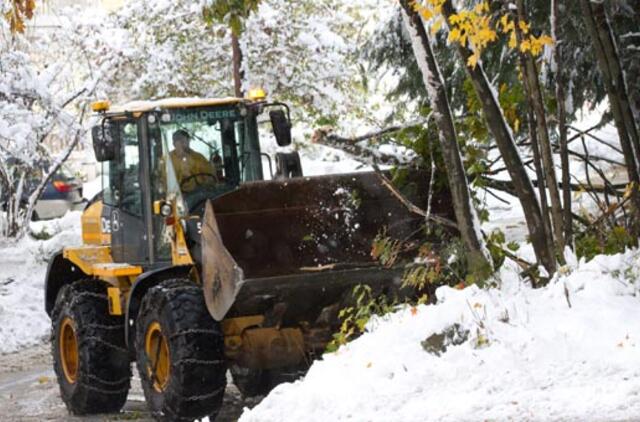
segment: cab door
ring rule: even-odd
[[[142,265],[149,263],[148,241],[143,202],[142,178],[143,174],[142,157],[138,124],[136,120],[124,120],[115,122],[119,144],[118,153],[115,159],[109,162],[108,186],[104,186],[104,201],[103,220],[107,220],[111,235],[111,252],[114,261]]]

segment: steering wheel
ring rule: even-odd
[[[190,181],[193,179],[195,180],[198,177],[208,177],[212,179],[216,185],[219,182],[217,176],[214,175],[210,173],[196,173],[185,178],[180,181],[180,189],[184,191],[184,186]],[[197,183],[197,179],[196,182],[199,186],[202,183]]]

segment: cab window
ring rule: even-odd
[[[118,207],[131,214],[138,216],[142,216],[142,198],[140,186],[140,161],[138,141],[138,133],[137,124],[132,121],[118,122],[119,153],[116,159],[104,164],[103,175],[104,203],[111,206]]]

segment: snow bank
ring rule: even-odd
[[[437,291],[439,304],[403,309],[370,325],[370,332],[348,345],[314,363],[304,380],[279,386],[254,409],[246,409],[240,420],[244,422],[297,420],[318,421],[532,420],[615,420],[636,418],[640,413],[640,291],[640,250],[612,256],[599,256],[588,263],[571,261],[547,288],[533,290],[519,279],[516,268],[506,265],[499,275],[501,288],[482,291],[474,286],[460,291],[445,287]],[[450,346],[439,356],[426,352],[421,342],[457,323],[462,331],[468,331],[468,341],[456,346]]]
[[[16,244],[0,245],[0,301],[0,354],[16,351],[24,347],[36,344],[48,337],[50,328],[50,321],[44,310],[44,282],[48,258],[64,247],[81,244],[80,225],[81,211],[67,213],[64,217],[55,220],[32,223],[32,230],[45,236],[53,236],[47,240],[35,240],[27,237]]]

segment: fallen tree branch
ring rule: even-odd
[[[481,177],[481,179],[486,186],[492,188],[503,191],[515,196],[515,190],[511,181],[499,180],[494,179],[487,177]],[[570,189],[577,192],[584,191],[585,189],[584,185],[572,183],[570,185]],[[612,187],[617,190],[617,189],[624,190],[628,184],[625,183],[619,183],[615,184],[611,184]],[[592,190],[599,193],[603,193],[607,187],[593,186]],[[530,180],[536,188],[538,185],[538,181],[534,179]],[[558,183],[559,188],[562,188],[562,183]]]
[[[590,133],[592,130],[600,127],[599,124],[585,131],[582,131],[570,125],[568,127],[577,133],[570,138],[569,142],[580,137],[587,136],[604,145],[612,149],[622,155],[624,155],[623,151],[619,148],[612,144]]]
[[[503,198],[502,198],[495,193],[493,192],[489,189],[485,187],[482,187],[483,190],[488,194],[492,196],[503,203],[508,205],[512,204],[510,202]]]
[[[519,257],[507,249],[505,248],[500,248],[502,252],[505,256],[506,257],[510,259],[520,266],[524,271],[529,271],[531,267],[535,267],[536,265],[529,262]]]
[[[339,149],[352,155],[358,160],[370,165],[378,163],[389,165],[409,164],[403,161],[398,157],[390,154],[386,154],[368,147],[359,144],[365,141],[379,140],[386,136],[403,130],[420,126],[426,125],[431,115],[429,115],[426,119],[401,125],[393,126],[359,136],[355,137],[344,137],[337,134],[333,133],[333,128],[327,127],[317,128],[314,132],[311,138],[311,142]]]
[[[595,220],[587,225],[585,225],[585,229],[580,233],[583,234],[587,232],[597,226],[601,223],[607,218],[615,214],[615,212],[626,204],[632,196],[626,196],[623,200],[612,205]]]
[[[338,135],[330,133],[328,136],[333,137],[337,141],[352,144],[375,139],[377,140],[387,135],[403,130],[420,126],[426,126],[431,116],[431,113],[423,120],[412,122],[402,125],[391,126],[380,130],[371,132],[357,137],[342,137]]]
[[[386,188],[412,213],[419,215],[436,223],[458,230],[457,224],[449,219],[434,214],[430,214],[414,204],[404,196],[382,172],[377,165],[373,165],[374,170]]]
[[[312,143],[318,144],[338,149],[351,155],[356,160],[369,165],[373,165],[377,163],[388,165],[399,165],[403,164],[396,156],[385,154],[381,152],[349,142],[349,138],[344,138],[330,133],[330,129],[316,129],[311,139]]]

